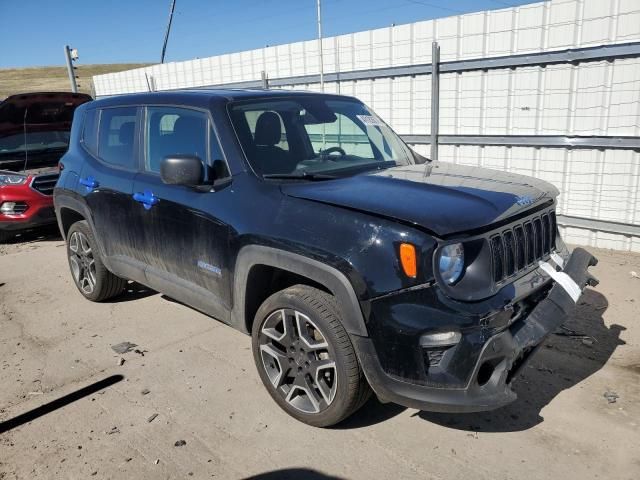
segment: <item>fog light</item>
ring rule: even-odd
[[[0,206],[0,212],[4,214],[13,214],[16,203],[14,202],[3,202]]]
[[[425,334],[420,337],[420,346],[429,348],[430,347],[436,347],[451,346],[456,344],[460,341],[461,337],[460,332],[454,331],[448,331],[444,332],[437,332]]]

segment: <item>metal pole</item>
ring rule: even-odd
[[[318,40],[319,57],[320,69],[320,83],[321,91],[325,92],[324,91],[324,85],[323,62],[323,57],[322,34],[322,27],[321,4],[321,0],[317,0],[317,18]]]
[[[431,157],[430,155],[431,160],[438,161],[438,144],[439,122],[439,71],[440,49],[438,44],[435,40],[432,44],[432,64],[431,87]]]
[[[169,18],[166,31],[165,34],[162,51],[161,54],[161,64],[164,63],[165,55],[171,26],[172,22],[172,18],[174,13],[175,4],[175,0],[171,1],[170,9]]]
[[[71,56],[71,50],[69,46],[65,44],[64,51],[68,73],[72,93],[77,93],[78,90],[75,75],[72,61]]]
[[[260,72],[262,73],[261,74],[262,88],[265,89],[269,89],[268,80],[268,78],[266,73],[264,70]]]

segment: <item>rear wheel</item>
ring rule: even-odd
[[[73,224],[70,228],[67,235],[67,254],[72,277],[76,286],[82,295],[89,300],[99,302],[116,296],[125,288],[126,280],[118,277],[109,272],[103,264],[90,228],[86,221],[80,221]]]
[[[276,293],[269,297],[259,308],[253,325],[252,340],[254,359],[262,381],[272,397],[288,414],[307,424],[320,427],[327,427],[335,424],[346,418],[362,406],[369,397],[371,392],[355,354],[354,348],[341,322],[338,305],[334,297],[327,293],[305,285],[297,285]]]

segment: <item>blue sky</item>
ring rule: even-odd
[[[26,0],[0,0],[0,68],[64,64],[63,45],[69,44],[78,49],[82,64],[99,63],[158,62],[168,15],[169,0],[66,0],[62,1]],[[176,0],[176,13],[169,42],[166,61],[183,60],[315,38],[316,34],[316,0]],[[323,34],[327,36],[463,13],[531,3],[529,0],[323,0]]]

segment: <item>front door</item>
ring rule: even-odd
[[[144,230],[144,254],[147,265],[146,275],[149,286],[197,308],[223,321],[228,321],[230,305],[230,281],[228,259],[229,228],[219,217],[220,197],[226,192],[164,184],[160,177],[160,162],[164,157],[175,154],[185,154],[196,155],[202,159],[207,177],[206,181],[213,185],[214,171],[217,178],[229,174],[224,161],[207,112],[185,108],[157,106],[150,106],[145,109],[144,120],[144,167],[134,180],[134,195],[138,202],[134,210],[139,223]]]

